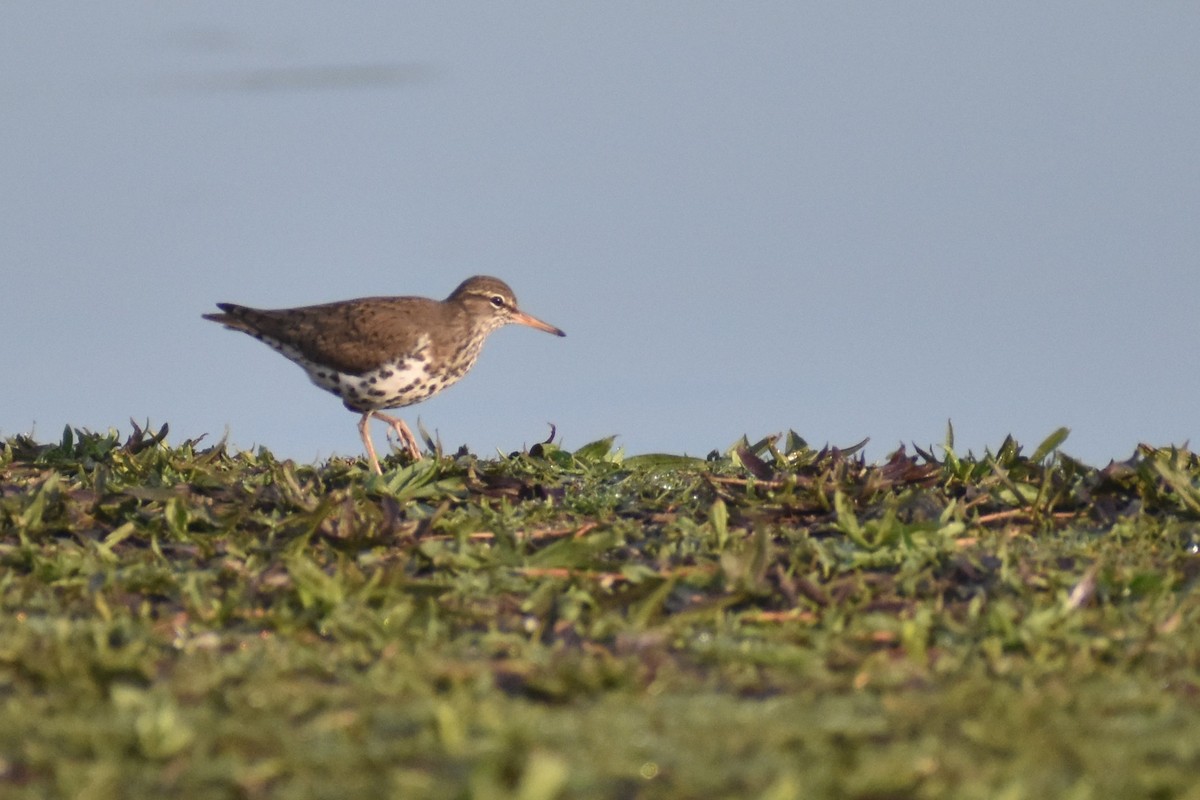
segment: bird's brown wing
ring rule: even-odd
[[[267,310],[219,302],[223,314],[206,314],[204,318],[259,338],[269,338],[296,350],[307,359],[350,374],[362,374],[380,366],[384,361],[415,352],[423,333],[436,326],[442,311],[440,303],[425,298],[405,297],[377,297],[288,309]]]

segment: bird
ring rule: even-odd
[[[562,330],[520,310],[512,289],[498,278],[480,275],[467,278],[444,300],[411,296],[362,298],[294,308],[260,309],[229,303],[216,303],[221,313],[202,314],[203,318],[255,337],[304,369],[313,384],[341,398],[346,409],[362,414],[357,425],[373,472],[383,474],[367,426],[374,417],[390,426],[414,461],[422,456],[417,440],[402,419],[383,413],[384,409],[401,408],[423,401],[459,381],[476,362],[486,337],[506,324],[523,325],[561,337],[566,336]]]

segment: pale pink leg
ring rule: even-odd
[[[420,460],[421,456],[420,448],[416,438],[403,420],[377,411],[373,415],[379,419],[386,422],[396,433],[401,443],[407,450],[414,461]]]
[[[382,470],[378,461],[374,447],[369,435],[368,424],[374,412],[368,411],[363,414],[358,425],[359,432],[364,444],[372,469],[378,474],[382,474]]]

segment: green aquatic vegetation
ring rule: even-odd
[[[4,798],[105,797],[742,797],[787,798],[1200,797],[1200,458],[1185,448],[1140,447],[1130,459],[1097,469],[1060,451],[1068,432],[1058,429],[1028,454],[1011,438],[980,456],[956,453],[953,441],[867,463],[858,446],[812,448],[795,433],[736,443],[703,459],[665,454],[626,455],[608,438],[568,451],[552,441],[487,460],[462,451],[408,463],[393,455],[382,476],[347,458],[310,466],[193,440],[171,445],[167,433],[135,427],[128,436],[67,429],[57,443],[16,436],[0,444],[0,785]]]

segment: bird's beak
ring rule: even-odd
[[[510,322],[517,324],[525,325],[557,336],[564,337],[565,333],[561,330],[526,313],[514,310],[509,317]]]

